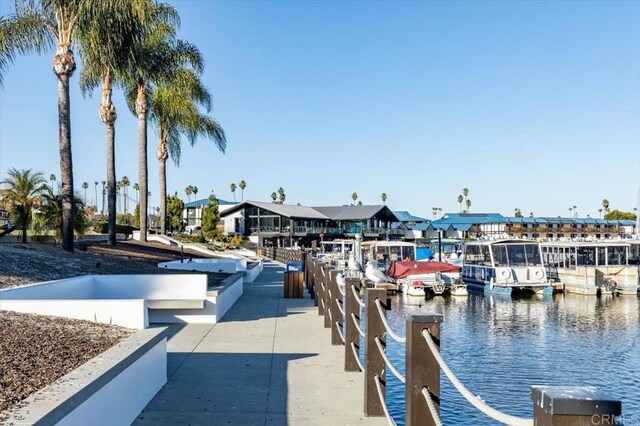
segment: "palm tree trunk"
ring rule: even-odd
[[[59,130],[59,147],[61,171],[62,219],[62,250],[74,252],[74,228],[73,199],[74,195],[73,180],[73,173],[70,124],[69,80],[76,68],[74,57],[69,45],[59,45],[53,60],[53,68],[58,78],[58,108]]]
[[[110,74],[107,70],[104,75],[103,79],[102,94],[102,100],[99,109],[99,114],[101,119],[105,125],[106,131],[107,157],[107,178],[108,200],[108,245],[116,246],[116,193],[115,150],[115,123],[117,116],[115,107],[112,103],[111,98],[112,84]]]
[[[27,243],[27,229],[28,225],[29,224],[25,223],[22,228],[22,243]]]
[[[148,170],[147,147],[147,113],[148,109],[146,89],[143,81],[138,87],[138,92],[135,105],[138,121],[138,180],[140,197],[139,202],[140,206],[139,210],[140,218],[140,237],[141,241],[147,241],[148,201]]]
[[[159,162],[160,206],[159,220],[160,220],[161,233],[166,236],[166,162],[168,158],[168,149],[164,138],[162,134],[160,143],[157,151],[157,155]]]

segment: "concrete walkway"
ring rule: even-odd
[[[139,416],[135,423],[139,425],[173,424],[188,425],[345,425],[360,424],[387,425],[385,418],[367,418],[362,413],[364,396],[362,373],[344,373],[343,368],[343,346],[330,346],[330,331],[324,328],[311,299],[282,299],[283,267],[268,261],[255,283],[245,284],[244,294],[217,325],[197,325],[171,326],[168,344],[168,382]]]

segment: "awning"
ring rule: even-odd
[[[443,273],[448,272],[460,272],[461,268],[455,265],[446,262],[430,261],[426,261],[422,262],[418,261],[394,261],[389,267],[386,273],[389,277],[396,278],[404,278],[411,275],[434,273],[439,272]]]

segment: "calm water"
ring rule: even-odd
[[[387,313],[389,321],[398,333],[404,335],[405,314],[410,312],[423,313],[435,312],[445,315],[441,336],[441,351],[445,360],[456,375],[474,394],[479,395],[490,405],[506,413],[527,417],[532,417],[532,404],[529,393],[531,384],[558,385],[593,385],[622,400],[624,415],[640,420],[640,305],[638,297],[601,297],[573,295],[559,295],[519,299],[471,293],[468,297],[436,297],[426,301],[412,297],[395,296],[392,300],[392,310]],[[442,373],[441,379],[442,419],[445,424],[495,424],[492,420],[478,412],[465,401]],[[399,425],[404,422],[404,386],[387,370],[388,387],[387,396],[390,410]],[[404,374],[404,346],[388,338],[388,355]]]

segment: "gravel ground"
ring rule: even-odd
[[[114,345],[136,331],[129,329],[85,321],[4,311],[0,311],[0,412],[9,408],[14,406],[34,392],[53,382]],[[0,423],[3,418],[0,413]]]
[[[115,247],[102,243],[92,243],[78,244],[75,253],[68,253],[53,245],[32,243],[26,244],[0,244],[0,288],[7,288],[27,284],[90,274],[115,274],[186,273],[158,268],[156,263],[180,259],[180,248],[167,246],[159,243],[145,243],[129,241],[119,243]],[[209,286],[213,287],[229,274],[209,273]],[[185,250],[185,257],[191,256],[200,258],[208,256],[201,253]]]

